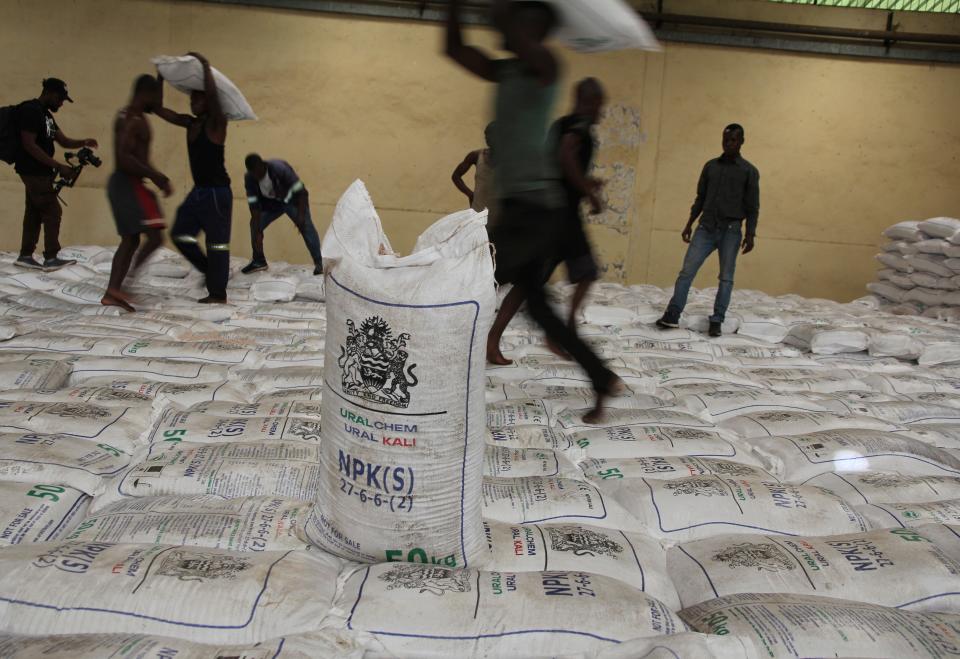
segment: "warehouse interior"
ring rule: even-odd
[[[601,180],[599,213],[575,197],[596,275],[577,280],[570,255],[544,251],[542,281],[507,277],[517,242],[558,245],[569,236],[555,223],[500,243],[518,205],[476,213],[450,176],[472,151],[507,171],[485,147],[485,130],[494,117],[503,130],[505,84],[479,80],[450,54],[450,5],[461,5],[462,40],[495,58],[511,57],[487,0],[8,0],[0,4],[3,91],[0,142],[14,134],[17,164],[0,163],[0,602],[0,657],[98,658],[423,657],[949,657],[960,649],[960,0],[545,0],[562,32],[544,43],[559,65],[548,123],[572,113],[586,77],[602,84],[604,109],[585,137],[594,147],[583,181]],[[100,160],[59,191],[61,249],[25,267],[22,240],[38,182],[23,173],[22,102],[50,92],[49,79],[65,81],[71,102],[51,112],[64,136],[95,141]],[[225,123],[226,234],[178,235],[184,204],[204,204],[194,158],[194,125],[215,154],[220,144],[188,94],[204,90],[205,59],[257,117]],[[200,73],[195,82],[163,81],[163,104],[183,125],[145,109],[150,166],[170,181],[172,195],[116,154],[118,110],[130,117],[133,81],[175,65]],[[710,178],[710,162],[758,171],[759,216],[754,244],[749,203],[717,224],[737,234],[723,257],[723,237],[681,283],[728,182]],[[122,209],[114,186],[119,172],[160,205],[132,234],[162,237],[163,247],[114,287]],[[577,48],[561,30],[589,19],[633,45]],[[257,246],[248,224],[281,195],[290,191]],[[293,210],[308,210],[322,246],[322,264]],[[250,153],[290,169],[251,175]],[[561,139],[548,149],[569,184]],[[480,163],[463,178],[480,195]],[[740,132],[740,156],[721,156]],[[216,289],[215,262],[223,264],[225,289]],[[516,317],[503,316],[521,290]],[[519,103],[538,102],[528,86]]]

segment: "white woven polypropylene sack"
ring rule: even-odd
[[[71,368],[69,364],[63,361],[55,359],[32,358],[24,362],[13,362],[0,364],[0,386],[4,389],[12,388],[25,389],[57,389],[64,385],[71,372]]]
[[[785,410],[774,410],[733,417],[720,422],[719,426],[745,439],[763,437],[798,435],[830,429],[864,429],[886,431],[898,430],[897,424],[866,416],[825,412],[805,412]]]
[[[28,401],[0,401],[0,432],[17,433],[56,433],[107,444],[118,448],[128,453],[132,453],[150,416],[150,409],[142,407],[108,406],[78,402],[64,402],[36,403]]]
[[[634,586],[661,601],[674,610],[679,608],[679,601],[672,583],[666,573],[665,550],[658,541],[643,535],[581,524],[543,525],[512,525],[490,521],[485,523],[491,554],[488,570],[504,572],[545,571],[579,571],[604,575]]]
[[[569,436],[562,432],[552,428],[541,426],[512,426],[510,427],[488,429],[486,440],[489,445],[508,448],[529,449],[547,449],[555,451],[568,451],[574,448],[573,442]]]
[[[56,485],[67,485],[91,495],[97,492],[103,479],[117,474],[131,462],[132,455],[120,449],[103,442],[96,442],[59,434],[1,433],[0,438],[0,480],[27,483],[48,483]]]
[[[210,443],[279,440],[301,441],[311,443],[320,442],[321,426],[319,419],[296,416],[291,413],[293,406],[288,403],[274,409],[276,416],[220,416],[191,411],[182,411],[169,407],[159,417],[145,436],[145,440],[151,444],[171,440],[195,443]]]
[[[311,501],[316,496],[321,471],[319,447],[315,443],[278,441],[207,444],[174,443],[151,445],[151,453],[141,462],[135,463],[112,479],[106,480],[91,509],[91,513],[98,512],[107,505],[133,497],[148,497],[168,495],[196,495],[211,494],[229,498],[272,495]]]
[[[960,220],[948,217],[935,217],[918,223],[918,230],[928,235],[940,238],[949,239],[960,231]]]
[[[883,232],[884,236],[892,240],[913,242],[914,241],[920,240],[921,232],[919,228],[920,221],[905,221],[896,224],[890,227]]]
[[[713,475],[759,479],[773,479],[773,475],[758,467],[742,463],[719,459],[688,456],[665,457],[661,456],[614,459],[589,458],[578,463],[585,477],[591,480],[614,480],[622,478],[645,478],[665,480],[690,476]]]
[[[0,482],[0,547],[25,543],[36,543],[59,539],[72,530],[83,517],[90,503],[90,497],[81,491],[70,487],[39,483]]]
[[[606,501],[617,503],[640,522],[648,532],[659,538],[676,542],[703,538],[723,533],[750,533],[763,532],[787,535],[808,535],[816,533],[848,533],[865,531],[871,529],[851,506],[834,494],[821,488],[791,485],[775,481],[711,476],[697,476],[670,480],[639,478],[601,481],[600,486]]]
[[[809,480],[806,484],[826,488],[853,504],[928,502],[960,498],[960,477],[950,476],[921,476],[903,475],[893,472],[862,471],[858,472],[834,472],[826,473]]]
[[[421,553],[451,566],[467,566],[486,553],[481,516],[481,480],[485,442],[484,343],[495,306],[493,267],[483,214],[465,211],[439,220],[421,235],[410,257],[394,256],[365,187],[357,180],[340,200],[323,244],[326,274],[326,392],[322,402],[325,422],[321,447],[325,472],[314,513],[306,529],[313,543],[342,557],[372,562]]]
[[[151,60],[165,80],[181,92],[188,94],[193,91],[203,91],[205,87],[202,64],[194,56],[159,56]],[[239,89],[223,74],[215,68],[211,67],[214,77],[221,106],[225,116],[231,120],[257,120],[256,115]]]
[[[559,13],[561,25],[556,32],[557,38],[576,50],[584,52],[598,52],[631,49],[657,51],[661,49],[652,31],[635,10],[621,0],[593,0],[589,3],[578,0],[550,0]]]
[[[550,571],[542,572],[489,572],[446,568],[442,566],[395,563],[386,563],[359,568],[346,579],[334,610],[345,618],[346,629],[373,633],[391,656],[412,658],[481,656],[496,659],[554,656],[594,650],[605,644],[614,645],[627,638],[658,636],[687,630],[665,604],[629,585],[609,577],[583,572]]]
[[[711,634],[738,637],[752,648],[754,655],[779,659],[791,659],[799,657],[869,657],[881,659],[903,659],[907,657],[925,657],[939,659],[955,655],[960,641],[960,615],[916,613],[861,602],[806,595],[772,594],[739,594],[713,600],[682,610],[679,616],[695,630]]]
[[[744,448],[739,448],[725,436],[713,431],[693,428],[678,428],[655,426],[622,426],[579,430],[568,435],[579,451],[576,456],[603,459],[625,459],[647,457],[678,456],[691,456],[709,458],[721,458],[756,464],[756,459]]]
[[[909,528],[931,523],[955,525],[960,524],[960,499],[948,499],[948,500],[919,503],[891,503],[857,505],[856,510],[875,528]]]
[[[305,549],[309,546],[298,534],[313,504],[300,500],[274,496],[227,498],[211,495],[191,496],[160,496],[121,501],[101,509],[78,524],[64,539],[88,542],[145,543],[186,545],[255,552],[296,549]]]
[[[510,478],[536,476],[577,478],[582,476],[582,471],[564,455],[556,451],[545,449],[529,449],[501,447],[488,444],[485,449],[484,466],[484,476],[504,478]]]
[[[891,471],[907,475],[960,476],[960,459],[948,452],[902,434],[862,429],[838,429],[791,436],[758,438],[747,441],[764,466],[776,476],[792,482],[803,482],[824,473],[836,471]]]
[[[49,633],[53,628],[62,633],[130,632],[187,636],[192,640],[210,643],[250,643],[312,630],[329,611],[341,562],[320,552],[301,551],[242,553],[210,548],[151,544],[118,544],[74,541],[19,546],[0,552],[0,631],[25,634]]]
[[[482,491],[483,501],[483,515],[485,519],[509,524],[560,523],[583,523],[630,531],[643,530],[637,521],[620,506],[602,493],[595,485],[580,480],[563,478],[528,477],[524,478],[485,478]]]
[[[915,611],[957,613],[960,609],[960,537],[947,526],[928,525],[915,529],[888,529],[856,534],[791,538],[762,535],[725,535],[676,545],[668,550],[667,566],[684,607],[736,593],[780,593],[826,595]]]
[[[298,293],[299,280],[295,275],[275,274],[270,273],[257,279],[250,287],[251,294],[257,302],[291,302]]]

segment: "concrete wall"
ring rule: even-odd
[[[612,104],[599,131],[598,175],[608,180],[609,211],[592,220],[590,228],[609,280],[671,284],[683,254],[679,238],[702,163],[718,153],[721,127],[734,120],[747,126],[744,154],[761,170],[761,217],[757,251],[739,262],[738,286],[840,299],[857,298],[873,274],[880,230],[898,220],[960,214],[960,187],[956,183],[960,145],[960,67],[834,58],[668,43],[663,54],[621,53],[581,56],[563,52],[567,78],[560,113],[569,105],[569,85],[583,75],[598,75],[607,85]],[[200,50],[237,83],[261,118],[259,122],[230,124],[227,161],[235,185],[233,253],[249,255],[246,208],[242,186],[243,155],[252,150],[291,161],[308,184],[317,230],[324,232],[339,194],[357,177],[366,181],[396,249],[408,250],[429,222],[466,204],[449,181],[450,172],[468,150],[481,146],[492,88],[469,77],[440,56],[440,26],[170,0],[7,0],[0,4],[0,34],[9,51],[33,56],[0,59],[5,104],[36,95],[41,77],[53,75],[66,79],[77,103],[62,110],[57,118],[66,135],[101,139],[106,163],[101,170],[85,172],[78,187],[65,192],[64,244],[113,244],[116,240],[103,188],[112,164],[109,129],[114,111],[125,103],[133,77],[150,69],[150,56]],[[875,14],[749,1],[674,0],[667,11],[706,10],[763,18],[814,21],[873,26]],[[154,162],[172,177],[177,192],[164,205],[170,217],[189,184],[183,131],[155,120]],[[11,168],[0,169],[0,249],[17,249],[23,191]],[[272,258],[307,263],[307,252],[289,222],[281,221],[267,233],[267,255]],[[957,32],[956,19],[924,17],[924,29]],[[185,111],[187,98],[168,88],[168,104]],[[493,48],[493,34],[473,29],[470,39]],[[711,286],[717,271],[711,264],[696,284]]]

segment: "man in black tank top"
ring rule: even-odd
[[[189,53],[202,63],[204,75],[204,91],[193,91],[190,98],[192,115],[180,114],[163,107],[156,111],[157,115],[169,122],[187,129],[187,147],[194,186],[177,211],[171,234],[172,241],[186,258],[199,270],[205,274],[208,293],[199,303],[226,303],[226,289],[229,273],[229,247],[231,228],[233,198],[224,158],[227,120],[222,110],[214,77],[209,63],[201,54]],[[200,249],[197,237],[201,231],[205,234],[206,254]]]

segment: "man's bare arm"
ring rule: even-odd
[[[467,70],[485,80],[492,82],[496,80],[496,74],[494,60],[481,50],[463,43],[460,13],[461,0],[450,0],[446,26],[445,54],[454,61]]]
[[[186,128],[192,124],[193,118],[191,115],[178,113],[170,109],[163,106],[163,85],[164,79],[158,72],[157,79],[161,86],[159,107],[154,110],[154,114],[164,120],[174,125]]]
[[[473,203],[474,191],[470,189],[463,180],[463,176],[473,167],[477,165],[479,157],[479,151],[471,151],[456,168],[453,173],[451,178],[455,186],[467,197],[471,204]]]

